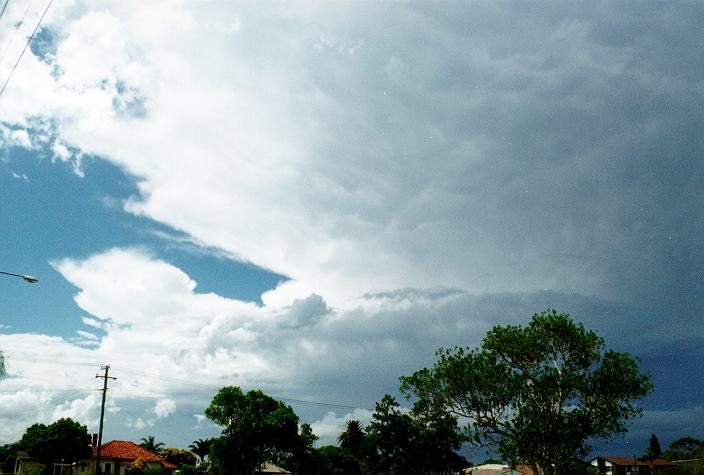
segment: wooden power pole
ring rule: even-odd
[[[101,370],[104,370],[104,375],[97,374],[95,378],[102,378],[104,381],[102,392],[102,397],[100,418],[98,440],[96,451],[96,462],[95,475],[101,475],[101,470],[100,466],[101,458],[101,450],[104,419],[104,414],[108,382],[109,378],[114,380],[118,378],[108,376],[110,365],[101,366]]]

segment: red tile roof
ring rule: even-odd
[[[115,459],[130,463],[138,458],[148,462],[160,462],[164,468],[171,469],[177,469],[177,466],[168,462],[161,456],[145,449],[142,447],[130,441],[120,441],[114,440],[101,445],[101,459]],[[97,450],[94,446],[92,455],[97,456]]]

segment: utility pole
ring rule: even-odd
[[[101,370],[105,370],[103,375],[97,374],[95,378],[102,378],[104,381],[102,392],[102,398],[100,419],[99,428],[98,442],[96,450],[96,462],[95,475],[101,475],[101,470],[100,466],[101,458],[101,450],[103,430],[104,414],[107,390],[108,382],[109,378],[114,380],[118,378],[108,376],[110,365],[101,366]]]

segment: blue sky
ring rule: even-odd
[[[295,410],[327,441],[332,441],[347,418],[366,420],[383,393],[397,393],[399,377],[431,364],[438,346],[475,345],[494,324],[526,323],[532,314],[554,306],[604,336],[608,347],[637,354],[656,382],[656,391],[644,401],[644,416],[607,451],[628,455],[645,448],[653,431],[664,445],[683,434],[704,437],[703,365],[704,266],[702,204],[704,179],[702,37],[703,8],[695,3],[577,3],[455,2],[360,3],[118,2],[97,2],[55,2],[0,101],[0,270],[37,275],[37,286],[4,277],[0,339],[10,373],[0,392],[0,443],[17,439],[29,424],[70,415],[95,430],[99,403],[95,373],[107,363],[118,378],[112,387],[106,437],[137,440],[149,434],[177,447],[218,432],[201,415],[216,389],[230,383],[313,404],[294,403]],[[16,0],[0,21],[0,78],[4,79],[42,11],[40,6]]]

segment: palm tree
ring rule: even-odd
[[[192,451],[194,453],[200,458],[201,462],[205,462],[205,457],[208,455],[212,439],[198,439],[188,446]]]
[[[363,426],[359,420],[347,420],[345,426],[345,430],[339,434],[338,439],[337,439],[341,447],[347,449],[355,456],[359,456],[365,437]]]
[[[145,438],[141,438],[141,442],[139,445],[143,448],[149,451],[154,453],[159,454],[164,446],[164,443],[160,442],[156,442],[154,436],[149,436]]]

